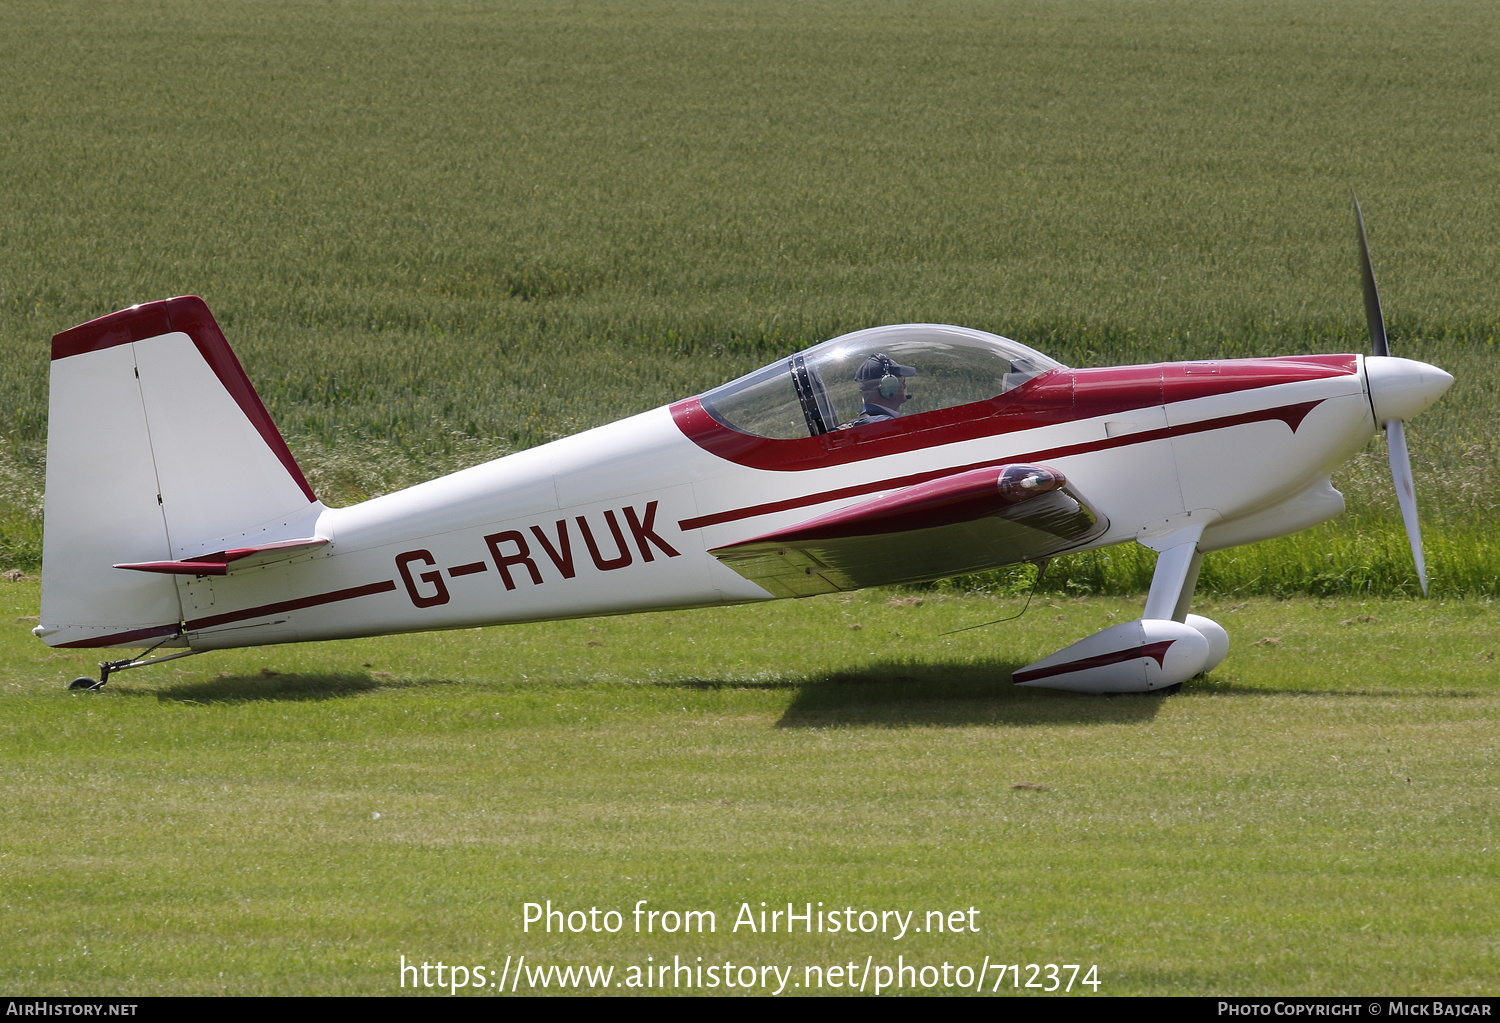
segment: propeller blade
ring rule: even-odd
[[[1385,424],[1387,436],[1390,467],[1422,591],[1425,597],[1428,590],[1428,583],[1415,498],[1412,472],[1404,432],[1404,424],[1399,420],[1392,419]]]
[[[1421,374],[1409,375],[1394,388],[1388,373],[1382,394],[1388,399],[1384,403],[1392,414],[1382,424],[1386,429],[1390,468],[1423,595],[1428,594],[1428,582],[1415,498],[1414,483],[1402,420],[1396,417],[1400,404],[1392,406],[1389,398],[1416,385],[1420,390],[1423,380]],[[1363,290],[1367,321],[1374,356],[1389,358],[1389,351],[1385,326],[1368,247],[1361,209],[1356,194],[1353,199],[1359,236]],[[1385,365],[1430,369],[1401,360],[1394,360]],[[1417,407],[1418,411],[1436,398],[1434,394]],[[1375,388],[1371,385],[1372,407],[1376,407]]]
[[[1368,327],[1372,342],[1373,354],[1379,356],[1389,355],[1385,326],[1367,243],[1365,229],[1359,204],[1356,195],[1354,201],[1360,247],[1364,301]]]

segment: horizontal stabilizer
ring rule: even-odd
[[[221,551],[184,560],[115,564],[113,568],[137,571],[181,575],[204,575],[223,576],[231,572],[287,560],[312,553],[330,542],[325,538],[313,537]]]
[[[1040,559],[1087,542],[1105,531],[1109,523],[1069,488],[1062,474],[1045,467],[1009,464],[972,470],[907,488],[813,518],[795,526],[710,551],[724,564],[777,596],[797,596],[932,579]]]

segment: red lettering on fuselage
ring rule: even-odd
[[[575,517],[595,566],[602,572],[619,569],[629,566],[632,561],[632,556],[623,536],[614,512],[608,509],[603,515],[611,531],[618,556],[608,559],[602,558],[596,541],[585,516]]]
[[[635,539],[643,560],[650,563],[654,560],[650,545],[654,544],[669,557],[678,557],[679,553],[664,541],[653,529],[654,521],[658,502],[652,501],[647,504],[644,523],[638,519],[633,505],[623,508],[627,523]]]
[[[555,524],[558,536],[558,543],[555,549],[540,525],[532,525],[530,529],[564,579],[572,579],[576,573],[573,560],[567,520],[559,519]]]
[[[432,586],[433,592],[424,594],[420,592],[417,580],[413,579],[410,565],[414,562],[420,562],[428,566],[434,566],[435,562],[430,552],[425,549],[405,552],[396,557],[396,563],[400,576],[415,607],[422,608],[446,604],[450,597],[440,571],[435,570],[421,573],[417,579]]]
[[[549,577],[538,565],[539,556],[533,556],[528,531],[564,581],[576,578],[577,570],[569,519],[556,520],[550,527],[540,523],[489,534],[482,537],[490,560],[460,564],[445,570],[449,578],[487,573],[492,562],[506,590],[517,590],[519,580],[529,579],[532,585],[543,585]],[[643,511],[631,506],[603,511],[602,518],[610,539],[601,551],[602,534],[586,515],[573,516],[595,569],[602,572],[622,569],[634,564],[638,552],[641,563],[654,563],[660,554],[669,559],[682,556],[656,529],[656,515],[659,501],[649,501]],[[404,552],[396,557],[398,571],[414,606],[421,608],[449,603],[450,595],[443,578],[444,570],[434,568],[413,576],[411,565],[436,566],[436,561],[428,549]],[[619,522],[623,514],[625,529]]]
[[[542,581],[541,574],[529,555],[529,548],[522,532],[512,530],[488,535],[484,539],[495,561],[507,591],[516,589],[509,567],[515,565],[525,565],[534,584],[540,585]],[[515,554],[507,555],[502,553],[500,546],[505,543],[514,543],[517,549]]]

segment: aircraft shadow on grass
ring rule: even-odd
[[[699,679],[672,684],[696,688],[768,688],[796,690],[792,701],[777,725],[783,728],[810,728],[855,725],[886,727],[994,725],[1024,727],[1042,724],[1145,723],[1155,718],[1163,697],[1158,694],[1139,694],[1107,700],[1053,691],[1013,687],[1009,677],[1024,663],[1003,661],[957,664],[885,661],[810,678],[751,683]]]
[[[457,685],[456,681],[433,679],[410,680],[378,677],[362,672],[330,673],[281,673],[265,670],[257,674],[227,675],[203,681],[188,682],[157,689],[120,689],[122,695],[154,696],[158,701],[204,704],[273,701],[318,701],[343,698],[380,690],[415,688],[436,685]]]
[[[777,725],[785,729],[855,725],[892,727],[998,725],[1145,723],[1157,717],[1164,696],[1158,693],[1132,694],[1104,700],[1073,694],[1011,686],[1010,676],[1020,662],[925,664],[889,661],[812,677],[785,676],[775,679],[683,679],[657,682],[664,688],[701,689],[791,690],[796,694]],[[202,704],[248,702],[303,702],[346,698],[380,690],[410,689],[464,684],[461,680],[433,678],[399,679],[364,672],[282,673],[265,669],[258,673],[230,675],[158,688],[117,688],[119,696],[154,697],[159,701]],[[1285,696],[1365,698],[1473,698],[1480,694],[1458,690],[1408,692],[1368,689],[1211,686],[1217,696]]]
[[[751,681],[740,679],[685,679],[657,683],[666,688],[792,690],[795,696],[777,724],[781,728],[809,728],[852,725],[886,727],[999,725],[1021,727],[1046,724],[1143,723],[1155,718],[1163,697],[1149,693],[1106,700],[1056,692],[1011,687],[1010,675],[1021,663],[916,664],[891,660],[812,677]],[[158,701],[203,704],[249,702],[303,702],[346,698],[376,691],[464,684],[458,680],[381,678],[366,672],[282,673],[265,670],[260,673],[229,675],[154,689],[121,687],[121,696],[155,697]]]

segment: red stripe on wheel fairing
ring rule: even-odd
[[[1102,654],[1041,668],[1013,672],[1013,684],[1021,684],[1035,680],[1123,662],[1140,658],[1155,659],[1160,667],[1164,667],[1165,653],[1176,640],[1167,640],[1115,652]]]

